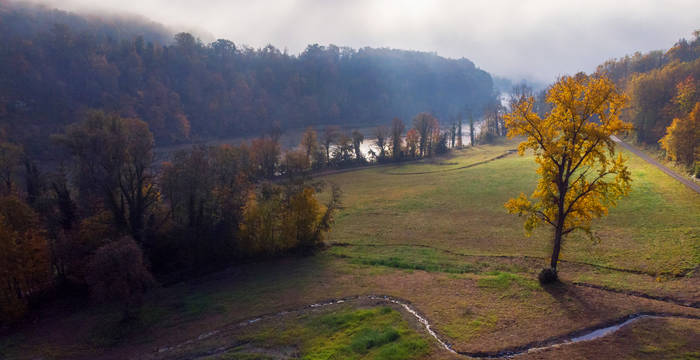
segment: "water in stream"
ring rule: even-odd
[[[296,148],[299,144],[303,133],[306,129],[292,129],[290,130],[285,130],[280,137],[280,145],[283,151]],[[365,139],[360,146],[362,154],[368,156],[370,150],[379,152],[376,145],[376,138],[374,134],[376,126],[362,127],[356,129],[364,135]],[[194,144],[177,144],[179,145],[162,146],[156,147],[155,152],[158,158],[162,160],[169,158],[171,154],[179,150],[185,150],[190,149]],[[231,138],[218,139],[197,143],[197,145],[221,145],[226,144],[237,145],[251,140],[256,137],[229,137]],[[466,145],[470,144],[469,128],[469,124],[463,124],[463,144]],[[324,126],[315,126],[320,142],[320,137],[323,132]],[[482,125],[478,121],[475,125],[475,136],[479,134]],[[341,133],[351,136],[351,132],[356,128],[341,129]],[[335,150],[335,145],[331,145],[331,151]],[[411,127],[407,123],[407,130]]]

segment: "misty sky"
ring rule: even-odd
[[[332,44],[357,48],[365,46],[434,51],[443,56],[455,58],[466,57],[488,72],[517,80],[524,77],[545,82],[553,81],[558,75],[594,70],[596,65],[607,59],[639,51],[666,49],[681,37],[690,38],[694,29],[700,29],[700,0],[624,1],[620,0],[546,1],[488,0],[484,1],[454,0],[398,0],[380,1],[358,0],[153,0],[44,0],[39,2],[68,10],[113,11],[138,14],[164,24],[177,31],[187,30],[197,33],[206,42],[220,37],[258,48],[268,43],[297,54],[309,43]]]

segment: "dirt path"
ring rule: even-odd
[[[636,155],[651,164],[655,166],[668,175],[677,180],[696,192],[696,193],[700,194],[700,185],[668,168],[646,154],[642,151],[625,142],[613,135],[612,134],[611,139],[623,147]]]

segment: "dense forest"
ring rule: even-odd
[[[700,93],[697,89],[700,84],[700,31],[695,31],[692,40],[681,39],[667,51],[654,51],[644,54],[639,53],[619,59],[610,60],[599,66],[597,71],[613,79],[619,87],[623,88],[630,99],[630,106],[623,116],[628,121],[632,122],[635,128],[634,133],[637,141],[643,144],[652,145],[659,143],[669,158],[687,166],[692,170],[700,157],[700,108],[695,110],[700,102]],[[700,171],[700,167],[696,167],[695,172]]]
[[[49,9],[0,4],[0,63],[7,65],[0,67],[0,126],[7,139],[23,144],[28,153],[47,154],[47,136],[76,121],[80,115],[90,109],[100,109],[126,117],[139,118],[147,123],[159,145],[216,137],[238,136],[263,133],[277,122],[282,129],[321,124],[339,124],[348,125],[384,123],[394,117],[406,119],[425,110],[443,119],[467,111],[480,114],[486,104],[495,98],[491,76],[466,59],[453,60],[440,57],[433,53],[369,48],[355,49],[333,46],[309,45],[300,55],[291,55],[272,46],[256,49],[221,39],[206,45],[191,34],[181,33],[171,36],[160,26],[141,20],[89,18]]]

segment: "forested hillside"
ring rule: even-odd
[[[491,76],[466,59],[453,60],[422,52],[365,48],[357,50],[333,46],[310,45],[299,55],[288,54],[272,46],[255,49],[222,39],[206,45],[188,33],[180,33],[172,37],[160,26],[139,20],[83,17],[54,10],[0,4],[0,91],[0,125],[5,138],[25,145],[25,151],[47,154],[49,135],[78,120],[87,109],[100,109],[127,117],[137,117],[147,122],[159,145],[205,138],[257,134],[277,123],[283,128],[293,128],[316,124],[381,124],[394,117],[407,118],[426,110],[440,117],[452,116],[468,108],[478,114],[494,96]]]
[[[630,108],[623,116],[635,125],[636,140],[645,144],[655,144],[659,142],[670,158],[691,167],[700,155],[700,123],[697,118],[700,112],[693,111],[696,103],[700,102],[700,91],[697,91],[700,79],[700,31],[695,31],[692,41],[681,39],[667,51],[654,51],[644,54],[639,53],[619,59],[609,60],[598,67],[598,72],[606,74],[622,87],[630,98]]]

